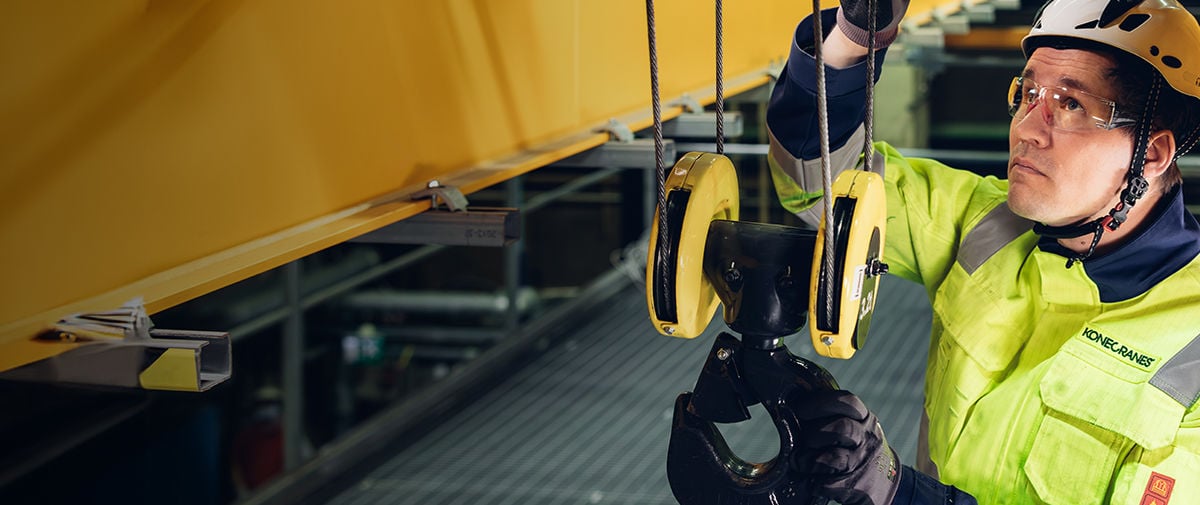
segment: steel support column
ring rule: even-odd
[[[301,452],[304,438],[303,405],[304,394],[303,373],[305,341],[303,319],[304,308],[300,300],[301,265],[299,259],[284,265],[284,285],[286,304],[288,314],[284,324],[281,350],[282,354],[282,376],[281,380],[283,396],[282,412],[284,470],[288,471],[298,467],[303,462]]]
[[[522,276],[522,265],[524,257],[524,237],[525,213],[518,213],[517,234],[520,238],[512,242],[504,248],[504,270],[505,288],[508,302],[506,307],[504,329],[507,334],[516,330],[520,322],[520,312],[518,304],[519,291],[523,281]],[[505,182],[506,194],[506,206],[519,209],[524,202],[524,176],[517,176]]]

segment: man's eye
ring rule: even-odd
[[[1083,111],[1084,109],[1083,105],[1075,99],[1069,96],[1061,96],[1060,100],[1063,109],[1069,111]]]

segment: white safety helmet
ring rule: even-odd
[[[1153,66],[1170,86],[1180,93],[1200,99],[1200,23],[1177,0],[1146,0],[1139,2],[1124,0],[1052,0],[1043,7],[1030,32],[1022,41],[1022,49],[1027,57],[1049,37],[1082,39],[1106,45],[1138,57]]]

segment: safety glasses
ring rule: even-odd
[[[1086,131],[1096,128],[1107,130],[1135,124],[1136,120],[1119,116],[1115,102],[1083,91],[1052,85],[1046,86],[1040,85],[1028,77],[1014,77],[1010,85],[1009,94],[1009,114],[1018,121],[1023,120],[1028,114],[1039,106],[1047,108],[1052,119],[1052,126],[1058,129],[1068,131]]]

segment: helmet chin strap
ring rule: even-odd
[[[1143,176],[1146,152],[1148,144],[1152,119],[1156,110],[1162,82],[1161,76],[1155,72],[1146,104],[1136,126],[1135,141],[1130,167],[1126,175],[1126,184],[1121,193],[1121,199],[1105,216],[1085,223],[1065,226],[1050,226],[1039,223],[1035,225],[1033,231],[1040,235],[1056,239],[1074,238],[1093,234],[1092,242],[1085,254],[1076,252],[1067,259],[1066,267],[1070,268],[1077,262],[1082,262],[1092,256],[1105,231],[1115,231],[1126,221],[1129,210],[1145,195],[1150,183]]]

